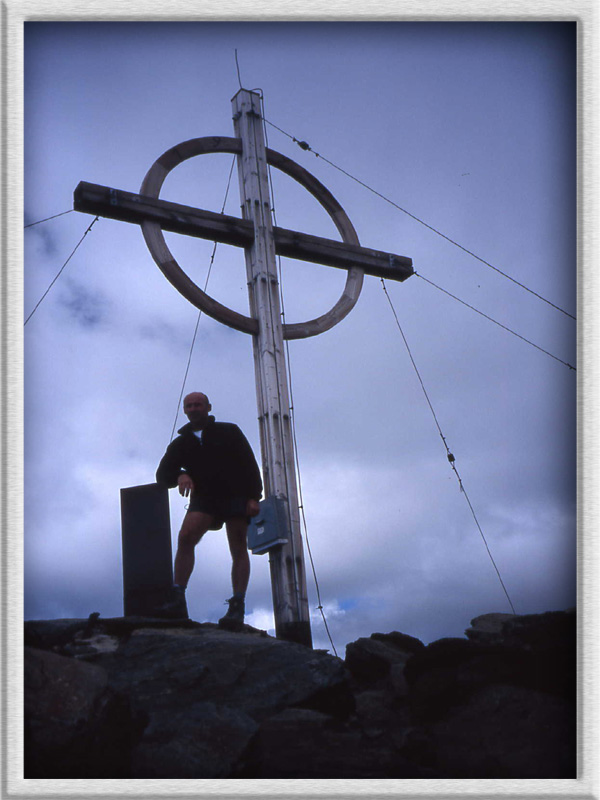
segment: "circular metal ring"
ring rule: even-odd
[[[166,277],[189,302],[210,316],[231,327],[250,334],[258,334],[258,321],[254,318],[235,312],[212,298],[198,287],[180,267],[168,248],[159,223],[144,221],[141,225],[143,235],[154,260]],[[210,153],[223,153],[240,154],[242,150],[241,139],[229,137],[201,137],[184,142],[169,149],[152,165],[141,186],[140,194],[158,199],[165,178],[175,166],[194,156]],[[313,195],[329,214],[344,242],[357,245],[359,241],[355,229],[341,206],[329,191],[309,172],[286,156],[267,148],[266,153],[268,164],[284,172],[297,181]],[[282,325],[284,339],[294,339],[310,337],[330,329],[347,315],[357,302],[363,284],[364,270],[356,265],[348,270],[344,291],[337,302],[326,314],[307,322]]]

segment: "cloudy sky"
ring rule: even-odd
[[[409,256],[418,275],[386,287],[425,389],[511,601],[520,615],[575,605],[575,388],[576,278],[575,177],[575,25],[566,23],[44,23],[25,24],[25,225],[70,210],[75,187],[82,180],[136,192],[153,161],[176,143],[206,135],[233,136],[231,99],[241,86],[263,91],[269,145],[307,168],[332,191],[347,212],[363,245]],[[198,313],[169,283],[154,264],[137,225],[98,219],[35,312],[30,314],[94,219],[74,211],[25,229],[25,594],[26,619],[122,615],[120,488],[150,483],[172,431]],[[301,480],[308,534],[331,635],[341,656],[347,643],[377,631],[399,630],[424,640],[462,635],[473,616],[512,610],[455,474],[380,280],[367,276],[357,307],[341,324],[321,336],[289,343]],[[251,338],[202,315],[185,389],[206,391],[218,419],[238,423],[260,456]],[[345,278],[340,270],[283,259],[282,280],[287,322],[300,322],[328,311],[342,291]],[[192,618],[215,622],[230,592],[228,552],[224,533],[209,533],[200,545],[187,599]],[[177,167],[163,187],[162,198],[219,212],[225,199],[232,157],[221,154],[196,158]],[[333,224],[316,202],[284,175],[273,174],[277,225],[337,239]],[[218,246],[207,291],[230,308],[248,313],[243,253],[236,247]],[[273,630],[268,556],[253,556],[248,622]],[[206,281],[213,244],[171,234],[166,239],[182,267],[199,286]],[[314,580],[308,575],[315,646],[330,648],[318,611]],[[170,492],[173,540],[185,512],[185,500]],[[431,281],[547,352],[543,352],[434,287]],[[226,213],[240,215],[236,175],[227,196]],[[394,203],[395,207],[327,163],[326,158]],[[311,145],[304,151],[277,128]],[[526,285],[528,292],[487,264]]]

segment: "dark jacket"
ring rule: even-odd
[[[202,433],[202,441],[195,435],[190,422],[177,431],[180,435],[170,443],[159,465],[156,475],[156,481],[171,488],[176,486],[179,476],[184,473],[189,474],[194,484],[194,495],[210,498],[220,498],[241,497],[249,499],[260,500],[262,493],[262,482],[259,469],[250,445],[242,432],[235,424],[223,422],[215,422],[215,418],[211,415]]]

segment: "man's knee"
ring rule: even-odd
[[[214,520],[211,516],[202,512],[188,512],[184,519],[179,533],[178,542],[180,546],[188,547],[197,545],[206,532]]]
[[[232,556],[237,557],[247,555],[247,520],[243,517],[238,517],[227,520],[226,527],[229,544]]]

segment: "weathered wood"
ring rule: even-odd
[[[237,158],[242,212],[245,220],[251,220],[256,233],[252,245],[245,249],[246,267],[251,313],[259,322],[259,332],[253,339],[255,369],[265,496],[280,498],[289,519],[289,537],[270,552],[269,559],[276,633],[279,638],[295,641],[310,647],[312,642],[297,488],[281,315],[275,246],[272,224],[268,169],[260,111],[260,99],[257,94],[242,90],[232,99],[232,106],[235,132],[242,142],[242,152]]]
[[[160,224],[145,220],[141,225],[142,232],[154,260],[170,282],[193,304],[214,318],[234,328],[256,335],[256,320],[229,310],[211,298],[192,282],[178,265],[168,248]],[[164,153],[152,166],[145,177],[140,190],[140,194],[158,198],[162,186],[168,172],[180,163],[194,156],[209,153],[225,153],[242,154],[242,144],[240,138],[220,137],[201,137],[178,144]],[[281,154],[266,148],[266,161],[287,174],[310,191],[329,214],[345,242],[359,245],[359,240],[352,224],[341,206],[329,191],[313,176],[297,164]],[[342,320],[353,308],[359,297],[365,272],[357,265],[348,268],[344,289],[336,304],[326,313],[317,318],[301,323],[286,323],[283,327],[284,339],[294,339],[310,337],[326,331]]]
[[[81,181],[74,192],[74,206],[75,210],[139,224],[148,221],[158,223],[163,230],[246,248],[254,242],[254,227],[251,221],[103,186]],[[364,269],[365,274],[400,281],[404,281],[413,274],[411,259],[403,256],[315,236],[275,226],[273,232],[276,254],[294,259],[345,269],[358,266]]]
[[[404,281],[413,274],[412,260],[409,258],[346,243],[275,227],[274,230],[275,248],[278,255],[324,265],[347,269],[358,265],[366,274],[400,281]]]
[[[74,193],[74,209],[80,211],[108,218],[140,224],[146,220],[158,223],[163,230],[247,248],[254,241],[254,229],[252,223],[238,218],[175,203],[87,182],[80,182]]]

